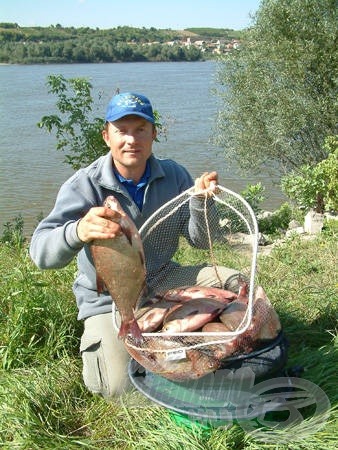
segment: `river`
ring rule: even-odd
[[[272,209],[280,205],[284,197],[266,173],[258,177],[239,178],[234,167],[227,167],[223,155],[223,151],[210,143],[216,116],[219,106],[219,99],[211,92],[215,82],[216,63],[212,61],[202,62],[137,63],[52,65],[32,65],[28,66],[0,65],[0,193],[0,231],[4,224],[21,214],[24,219],[26,233],[31,234],[40,214],[47,214],[52,207],[59,187],[72,173],[72,169],[63,162],[63,153],[56,151],[56,138],[37,127],[37,123],[43,116],[56,112],[55,105],[56,98],[48,92],[46,82],[48,74],[63,74],[66,78],[75,77],[87,77],[93,85],[92,95],[95,100],[94,116],[104,117],[106,105],[118,87],[121,91],[133,90],[147,95],[168,125],[167,140],[163,139],[154,145],[154,153],[163,157],[170,157],[185,165],[194,177],[207,170],[218,170],[221,184],[239,193],[248,183],[253,184],[261,181],[266,188],[266,200],[264,204],[266,208]]]

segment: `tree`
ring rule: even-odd
[[[296,169],[306,164],[312,165],[326,158],[328,154],[323,143],[326,136],[336,134],[336,70],[337,64],[336,41],[336,0],[263,0],[254,18],[252,27],[245,32],[240,48],[224,58],[221,62],[218,74],[219,87],[218,92],[223,102],[222,110],[219,114],[215,141],[225,149],[226,158],[231,161],[235,160],[241,169],[254,171],[264,167],[276,174],[284,173],[291,169]]]
[[[84,47],[84,46],[80,44],[76,46],[75,47],[73,50],[73,59],[77,62],[88,62],[87,51],[86,47]]]
[[[67,79],[62,75],[49,75],[47,78],[47,84],[49,88],[49,92],[57,96],[56,107],[60,115],[54,114],[42,117],[41,121],[36,125],[50,133],[55,132],[57,143],[56,149],[65,152],[65,158],[64,162],[70,165],[74,170],[86,166],[99,157],[106,154],[108,150],[101,133],[104,127],[105,119],[92,116],[92,108],[94,101],[92,94],[92,85],[86,78],[71,78]],[[155,124],[158,131],[158,136],[164,136],[166,139],[166,130],[161,120],[160,114],[155,110],[154,112]]]
[[[107,152],[107,148],[102,138],[101,134],[104,124],[104,119],[98,118],[90,119],[90,114],[92,110],[93,100],[91,93],[92,85],[88,80],[81,78],[66,79],[61,75],[50,75],[47,79],[47,83],[49,87],[49,92],[57,96],[56,106],[62,116],[54,115],[44,116],[38,124],[39,128],[45,128],[49,133],[55,130],[57,141],[57,149],[65,152],[65,162],[75,169],[77,169],[90,163],[100,156]]]

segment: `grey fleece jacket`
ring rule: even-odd
[[[73,286],[79,312],[78,319],[83,319],[95,315],[110,312],[112,308],[112,299],[107,291],[99,295],[97,291],[95,269],[88,244],[84,244],[78,237],[76,231],[77,221],[86,214],[91,207],[101,206],[108,195],[114,195],[120,203],[125,212],[131,217],[139,229],[146,220],[163,205],[193,185],[193,179],[184,167],[169,159],[159,159],[151,155],[150,160],[151,175],[145,191],[143,209],[140,211],[125,189],[116,178],[112,169],[112,158],[110,152],[98,159],[86,168],[79,170],[61,186],[54,207],[48,216],[39,223],[32,237],[30,245],[30,256],[40,269],[52,269],[65,267],[77,255],[78,273]],[[144,242],[148,286],[162,272],[169,269],[173,263],[171,259],[177,248],[180,236],[185,236],[192,246],[207,247],[207,239],[204,227],[200,225],[204,212],[204,202],[193,196],[188,203],[170,218],[170,224],[167,222],[157,229],[150,240],[149,236]]]

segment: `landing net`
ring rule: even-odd
[[[164,205],[146,221],[139,231],[143,242],[147,271],[148,285],[152,294],[164,294],[168,289],[177,287],[175,273],[175,265],[160,267],[161,252],[178,247],[177,251],[170,256],[175,263],[185,266],[184,260],[189,260],[189,265],[204,265],[214,269],[215,287],[224,288],[221,267],[227,267],[237,270],[246,277],[247,289],[247,303],[240,320],[235,329],[219,332],[196,331],[175,333],[160,331],[143,333],[143,343],[137,344],[129,334],[125,341],[125,345],[129,353],[142,365],[152,371],[174,379],[184,379],[177,374],[189,371],[195,373],[191,377],[198,377],[200,373],[216,369],[222,361],[231,356],[252,351],[256,341],[270,336],[264,327],[277,327],[273,308],[267,299],[255,301],[255,278],[258,242],[258,228],[255,215],[250,206],[242,196],[217,184],[216,191],[206,190],[196,194],[193,187],[184,192]],[[192,215],[198,227],[193,248],[189,239],[189,219]],[[179,241],[175,242],[178,226],[182,231]],[[118,329],[118,321],[116,313],[113,308],[113,320]],[[190,283],[182,281],[181,286],[186,286]],[[180,369],[174,367],[179,363]]]

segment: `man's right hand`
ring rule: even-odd
[[[77,226],[77,235],[82,242],[88,243],[95,239],[111,239],[122,234],[121,228],[119,222],[121,215],[108,207],[103,206],[101,207],[94,207],[89,210],[85,216],[78,221]]]

